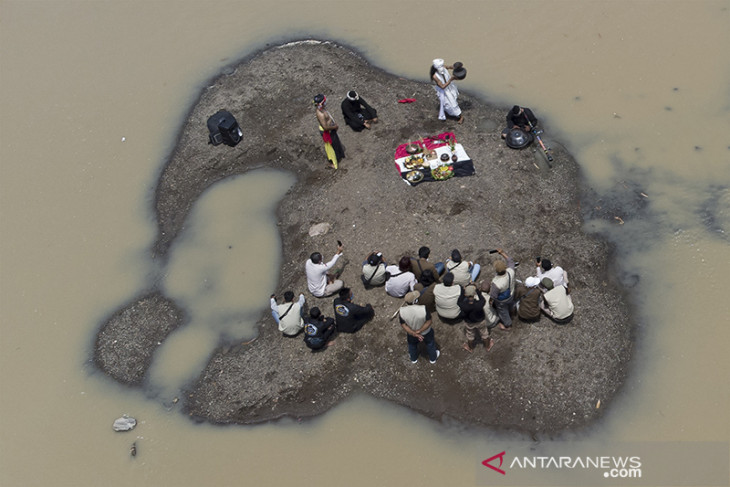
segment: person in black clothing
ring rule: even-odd
[[[489,330],[486,321],[486,315],[484,309],[485,301],[480,291],[473,285],[468,285],[462,291],[458,301],[465,323],[465,329],[467,341],[462,347],[467,351],[472,353],[476,340],[476,331],[480,334],[483,343],[488,351],[492,348],[494,341],[489,335]]]
[[[354,131],[359,132],[365,129],[370,129],[372,123],[378,123],[377,110],[373,108],[353,90],[348,92],[346,98],[342,101],[341,105],[343,116],[347,125],[351,127]]]
[[[521,107],[516,105],[506,114],[507,127],[503,130],[501,135],[504,140],[511,129],[519,129],[528,134],[532,131],[533,128],[537,126],[538,120],[529,108]]]
[[[374,309],[369,303],[364,306],[360,306],[352,302],[353,294],[350,288],[344,288],[339,291],[339,297],[334,300],[333,304],[337,331],[345,333],[355,333],[366,323],[374,317]]]
[[[314,307],[310,309],[310,315],[305,324],[304,329],[304,341],[307,346],[314,351],[319,350],[334,343],[334,340],[329,341],[335,331],[335,323],[333,318],[325,318],[321,313],[318,307]]]

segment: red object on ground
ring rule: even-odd
[[[423,141],[425,144],[425,149],[430,150],[448,144],[447,138],[453,139],[455,145],[456,143],[456,138],[453,132],[447,132],[434,136],[428,136],[424,137]],[[397,147],[394,158],[398,159],[409,155],[406,148],[409,144],[402,144]],[[420,140],[411,142],[411,143],[419,146],[424,147]]]
[[[405,98],[400,100],[399,99],[398,103],[412,103],[416,101],[416,99],[414,98]]]

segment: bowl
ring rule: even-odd
[[[450,158],[449,154],[448,154],[445,153],[440,156],[441,161],[447,162]]]
[[[410,171],[406,176],[407,181],[411,183],[417,183],[423,180],[424,178],[424,173],[420,171],[416,170],[412,171]]]

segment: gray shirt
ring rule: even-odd
[[[429,320],[430,316],[425,306],[416,304],[408,305],[400,308],[400,322],[405,324],[415,332],[416,332]],[[431,329],[430,327],[420,333],[423,335],[427,334]]]

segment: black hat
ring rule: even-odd
[[[324,95],[322,94],[317,94],[316,96],[315,94],[314,100],[313,98],[315,104],[319,104],[323,102],[326,99]]]
[[[368,264],[372,266],[377,266],[381,261],[381,256],[378,254],[373,254],[368,257]]]

